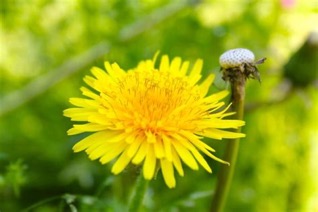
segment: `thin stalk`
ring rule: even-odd
[[[32,210],[43,205],[50,202],[63,198],[62,197],[60,194],[59,196],[55,196],[45,199],[34,204],[30,206],[23,210],[21,211],[23,212],[25,212],[34,211]]]
[[[133,192],[133,196],[129,205],[129,212],[137,212],[139,211],[142,204],[143,198],[144,200],[145,193],[146,193],[149,181],[144,179],[142,173],[140,173],[138,177],[136,182],[135,189]]]
[[[218,176],[218,180],[216,190],[212,202],[211,208],[210,212],[223,212],[224,208],[229,191],[231,184],[234,172],[239,148],[239,144],[240,138],[232,139],[228,141],[226,146],[224,160],[230,163],[230,166],[222,166]],[[244,110],[245,86],[246,78],[244,74],[237,74],[235,78],[231,80],[231,86],[232,94],[231,98],[232,104],[232,110],[236,112],[235,119],[243,120]],[[241,127],[234,132],[241,132]]]

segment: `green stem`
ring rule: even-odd
[[[228,141],[226,146],[224,160],[230,163],[230,166],[222,166],[222,167],[218,176],[218,180],[216,190],[212,202],[211,208],[210,212],[223,212],[224,208],[229,191],[231,184],[235,168],[239,147],[239,143],[240,139],[233,139]],[[246,77],[243,74],[239,74],[231,81],[232,97],[231,95],[232,105],[232,110],[236,112],[235,118],[241,120],[243,119],[244,111],[245,86]],[[241,127],[234,132],[241,132]]]
[[[149,181],[144,179],[144,178],[141,172],[137,179],[133,196],[129,205],[129,212],[138,212],[142,204],[143,199],[147,189]]]
[[[59,195],[59,196],[55,196],[45,199],[34,204],[23,210],[21,211],[23,212],[25,212],[34,211],[32,210],[47,203],[63,198]]]

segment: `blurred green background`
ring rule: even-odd
[[[125,69],[135,67],[140,60],[151,58],[157,50],[172,57],[179,56],[186,60],[204,59],[204,73],[215,72],[217,76],[216,89],[224,89],[227,85],[221,80],[218,62],[219,55],[231,48],[244,47],[253,51],[257,58],[268,57],[267,61],[259,67],[262,80],[261,85],[256,81],[249,81],[247,87],[245,125],[243,130],[248,136],[241,141],[238,163],[225,211],[272,211],[318,211],[318,159],[318,97],[317,93],[318,51],[318,27],[318,2],[314,0],[268,0],[264,1],[242,0],[175,0],[132,0],[89,0],[1,0],[0,57],[0,212],[20,211],[31,206],[27,211],[49,212],[54,211],[102,211],[122,211],[126,209],[134,179],[138,173],[132,168],[115,177],[110,174],[110,165],[102,166],[96,161],[90,161],[84,153],[73,154],[71,147],[84,135],[70,137],[65,134],[72,124],[61,112],[70,106],[68,98],[80,96],[79,88],[83,85],[82,77],[90,73],[89,68],[93,66],[103,67],[103,61],[116,62]],[[211,175],[202,170],[194,171],[186,168],[184,177],[177,176],[177,187],[171,190],[166,187],[160,174],[151,182],[144,204],[144,211],[209,211],[220,163],[208,160],[214,171]],[[217,156],[222,157],[225,141],[206,141],[217,149]]]

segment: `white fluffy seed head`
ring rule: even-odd
[[[230,68],[237,67],[241,65],[243,63],[253,63],[255,59],[253,52],[247,49],[242,48],[238,48],[236,49],[232,49],[227,51],[220,56],[219,61],[221,67],[225,69]]]

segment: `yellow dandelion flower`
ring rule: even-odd
[[[88,86],[94,89],[94,91],[82,86],[81,90],[85,98],[71,98],[70,101],[76,108],[65,109],[64,115],[81,124],[75,124],[67,133],[71,135],[87,132],[92,132],[92,134],[78,142],[73,148],[74,152],[85,151],[91,160],[99,159],[100,163],[105,164],[117,158],[111,169],[112,174],[118,174],[123,171],[128,164],[142,165],[144,178],[150,180],[154,177],[156,170],[160,168],[166,184],[170,189],[176,186],[174,174],[175,169],[180,176],[184,176],[183,163],[194,170],[198,170],[200,165],[207,171],[211,173],[212,171],[202,154],[222,163],[228,163],[211,154],[216,151],[202,141],[202,137],[207,137],[215,139],[244,137],[244,134],[231,132],[223,130],[229,128],[237,128],[245,124],[242,120],[222,119],[234,113],[228,111],[228,106],[224,108],[225,102],[219,101],[228,95],[228,91],[223,91],[210,95],[206,95],[214,79],[214,75],[209,75],[202,83],[197,84],[201,78],[202,60],[198,59],[190,70],[188,61],[183,62],[179,56],[169,62],[168,55],[163,55],[158,69],[155,65],[156,56],[151,60],[141,61],[137,67],[126,72],[120,68],[118,64],[105,62],[106,72],[96,67],[91,68],[92,76],[86,76],[84,80]]]

